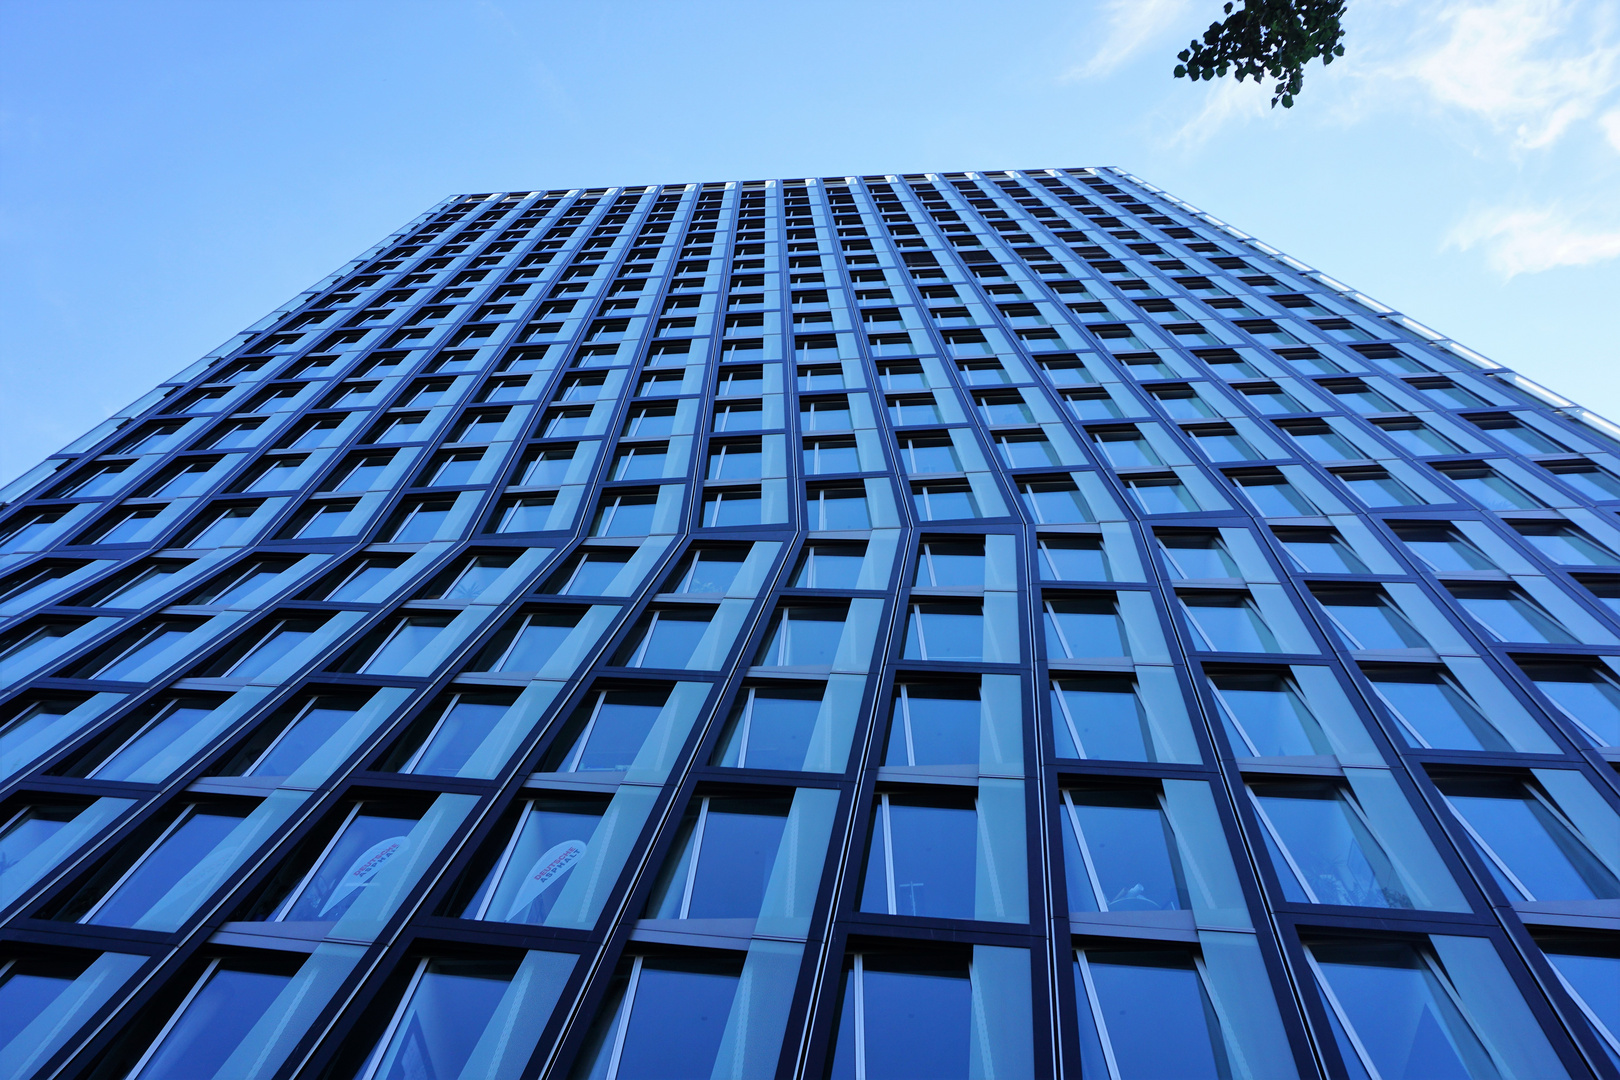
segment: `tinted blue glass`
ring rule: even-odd
[[[324,707],[317,704],[302,715],[247,774],[259,776],[289,776],[305,763],[354,714],[351,709]]]
[[[809,545],[801,559],[798,572],[793,581],[794,586],[806,588],[856,589],[865,554],[864,548],[845,545],[823,545]]]
[[[0,978],[0,1052],[6,1051],[16,1037],[66,991],[87,965],[72,960],[53,958],[23,958],[12,963]]]
[[[684,668],[692,656],[710,623],[711,615],[707,608],[692,611],[674,610],[661,610],[645,628],[639,638],[631,644],[620,662],[636,666],[658,668]]]
[[[450,708],[441,725],[430,737],[415,764],[407,771],[435,775],[454,775],[458,773],[508,710],[508,704],[483,702],[460,698]]]
[[[154,782],[165,778],[177,762],[168,759],[164,754],[197,725],[206,721],[212,715],[212,708],[181,705],[167,711],[94,771],[95,779],[137,782]]]
[[[95,678],[115,680],[129,677],[142,665],[158,656],[170,647],[184,640],[191,632],[192,626],[177,624],[165,624],[146,635],[131,648],[95,673]]]
[[[757,918],[786,823],[786,807],[766,800],[711,799],[688,907],[687,918]]]
[[[1152,795],[1073,793],[1074,812],[1107,909],[1113,911],[1184,910],[1188,905],[1185,884],[1182,880],[1176,844],[1163,815]]]
[[[1439,748],[1509,750],[1505,740],[1457,690],[1438,677],[1380,672],[1369,676],[1373,684],[1394,710],[1431,746]]]
[[[577,564],[562,591],[572,595],[603,595],[629,560],[628,553],[608,552],[589,552]]]
[[[1128,682],[1113,679],[1054,682],[1051,697],[1057,755],[1061,757],[1143,761],[1154,760],[1153,744],[1144,713],[1133,686]]]
[[[496,662],[493,670],[508,672],[530,672],[540,670],[568,636],[578,621],[578,617],[572,614],[560,615],[537,614],[528,617],[504,654],[490,658]]]
[[[367,658],[360,671],[365,674],[400,674],[424,650],[430,646],[451,620],[450,615],[418,615],[405,618],[374,654]]]
[[[1595,900],[1620,898],[1620,882],[1546,805],[1521,783],[1513,781],[1459,780],[1440,784],[1449,801],[1531,895],[1526,900]]]
[[[1468,1025],[1438,981],[1413,948],[1405,945],[1368,944],[1351,946],[1315,946],[1311,950],[1354,1032],[1383,1080],[1480,1080],[1497,1075]],[[1349,1061],[1358,1057],[1354,1048],[1341,1042],[1341,1054]],[[1471,1071],[1468,1061],[1483,1062],[1489,1071]]]
[[[710,1080],[739,979],[734,966],[726,962],[660,960],[644,962],[626,1027],[616,1080]]]
[[[974,916],[975,851],[977,816],[973,809],[912,804],[890,800],[890,831],[893,847],[895,914],[970,919]]]
[[[868,1080],[964,1080],[968,1077],[971,1022],[971,986],[965,970],[881,970],[874,962],[864,972],[865,1030],[865,1075]]]
[[[337,921],[373,885],[390,861],[409,855],[409,834],[416,822],[413,818],[377,815],[362,812],[354,817],[341,831],[337,839],[298,894],[292,898],[280,916],[284,921]]]
[[[1548,951],[1547,958],[1570,985],[1583,1003],[1611,1033],[1620,1032],[1620,956]]]
[[[518,824],[518,836],[503,867],[498,864],[462,912],[464,918],[480,917],[493,921],[541,924],[552,910],[579,860],[586,854],[605,807],[601,803],[538,799],[525,809]],[[485,902],[492,888],[495,894]]]
[[[1122,1080],[1225,1080],[1231,1073],[1219,1027],[1190,955],[1179,952],[1087,950],[1087,957],[1101,1015]]]
[[[388,576],[396,568],[392,565],[373,561],[368,561],[335,588],[325,599],[335,602],[343,602],[357,600]]]
[[[79,806],[65,805],[53,806],[46,805],[30,807],[8,822],[0,833],[0,874],[6,873],[24,858],[46,843],[77,816],[80,810]]]
[[[783,610],[757,661],[761,665],[784,666],[826,666],[832,663],[844,626],[845,612],[839,608],[790,607]]]
[[[1251,788],[1306,886],[1310,889],[1317,903],[1371,907],[1412,908],[1412,903],[1384,851],[1336,787],[1316,784],[1254,783]],[[1288,877],[1292,872],[1286,862],[1275,867],[1280,879]]]
[[[885,765],[922,765],[973,764],[978,762],[980,749],[981,703],[976,693],[951,687],[933,687],[907,684],[896,696],[891,719]]]
[[[460,1075],[499,1005],[514,973],[514,965],[492,962],[436,959],[428,963],[387,1046],[380,1048],[383,1059],[375,1075],[378,1080],[426,1080]]]
[[[291,979],[289,975],[221,966],[215,970],[187,1007],[147,1064],[134,1075],[142,1080],[188,1080],[215,1075]]]
[[[293,620],[279,626],[228,671],[229,677],[240,679],[253,678],[262,674],[310,637],[321,625],[313,620]]]
[[[1111,597],[1104,600],[1061,600],[1048,603],[1045,617],[1049,655],[1060,658],[1117,657],[1129,655],[1130,650]]]
[[[241,817],[209,809],[191,814],[157,844],[98,910],[83,921],[97,925],[133,926],[191,870],[210,856],[241,822]]]
[[[937,604],[913,605],[908,621],[905,654],[906,658],[942,661],[975,660],[983,658],[983,611],[976,606]]]
[[[579,771],[627,769],[634,761],[662,707],[662,703],[647,701],[648,695],[633,693],[610,693],[606,698],[584,738],[583,744],[568,759],[573,762],[572,769]]]
[[[754,691],[751,703],[746,700],[739,706],[725,744],[715,762],[719,765],[762,769],[797,770],[803,769],[821,704],[821,690],[760,689]]]

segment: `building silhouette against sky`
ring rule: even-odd
[[[159,1078],[965,1079],[1536,1080],[1617,1076],[1620,972],[1620,428],[1124,172],[1071,168],[457,195],[10,485],[0,523],[0,1080]]]

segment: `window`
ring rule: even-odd
[[[902,466],[909,474],[961,473],[961,464],[949,435],[941,433],[903,438],[899,441],[899,452]]]
[[[662,591],[676,593],[707,594],[724,594],[730,589],[748,554],[747,547],[699,547],[693,549],[664,584]]]
[[[1580,901],[1620,899],[1620,878],[1595,854],[1588,842],[1541,785],[1514,776],[1480,776],[1436,777],[1436,784],[1503,892],[1513,901]],[[1584,784],[1577,774],[1569,774],[1576,783]]]
[[[591,536],[646,536],[651,530],[658,495],[652,491],[621,491],[608,491],[603,494],[591,531]],[[504,528],[500,531],[511,531]]]
[[[1117,402],[1105,389],[1098,388],[1092,390],[1064,392],[1063,397],[1068,404],[1071,412],[1080,420],[1106,420],[1126,415]]]
[[[685,814],[663,868],[647,901],[645,919],[754,919],[759,916],[768,881],[777,858],[787,821],[790,799],[706,795],[694,801]]]
[[[247,803],[198,803],[183,804],[149,841],[124,844],[69,900],[57,917],[91,925],[152,928],[169,927],[173,914],[183,918],[190,910],[171,911],[163,903],[178,880],[215,856],[249,812]]]
[[[1198,512],[1202,509],[1191,493],[1174,474],[1158,476],[1134,476],[1126,479],[1126,487],[1133,499],[1145,514],[1163,514]]]
[[[380,555],[365,557],[351,564],[348,568],[329,578],[311,594],[309,598],[338,602],[358,602],[388,577],[404,560],[401,556]]]
[[[1107,462],[1116,468],[1149,468],[1163,466],[1163,461],[1137,428],[1133,428],[1092,430],[1089,434],[1093,442]]]
[[[181,644],[202,624],[201,620],[168,618],[152,621],[94,652],[74,667],[72,677],[117,681],[148,679],[179,658]],[[151,666],[158,661],[164,661],[161,668]],[[17,662],[8,655],[7,662]]]
[[[974,518],[982,515],[971,487],[966,481],[912,482],[913,503],[919,518],[925,521]]]
[[[830,364],[801,365],[797,370],[798,390],[803,391],[811,391],[837,389],[841,389],[845,386],[841,366]]]
[[[1408,741],[1416,747],[1507,752],[1511,747],[1470,698],[1443,672],[1428,668],[1393,668],[1367,667],[1364,673]]]
[[[1224,1030],[1223,1014],[1215,1009],[1207,981],[1207,969],[1194,949],[1146,944],[1089,947],[1075,951],[1074,976],[1083,1073],[1118,1080],[1150,1080],[1169,1076],[1181,1080],[1216,1080],[1240,1074],[1231,1062],[1246,1049],[1229,1044],[1232,1036]],[[1174,1031],[1177,1037],[1165,1038],[1166,1031]]]
[[[1510,418],[1478,417],[1470,416],[1470,420],[1479,428],[1510,450],[1534,456],[1567,452],[1569,449],[1537,429]]]
[[[686,667],[714,617],[711,607],[658,607],[644,616],[614,658],[614,663],[621,666],[677,669]]]
[[[1544,465],[1565,484],[1589,499],[1600,502],[1620,500],[1620,478],[1588,462],[1578,461],[1569,463],[1548,464]]]
[[[705,490],[701,521],[704,528],[738,527],[762,524],[762,492],[758,486],[744,487],[712,488]]]
[[[1156,535],[1167,566],[1175,578],[1185,579],[1238,578],[1242,576],[1217,532],[1160,531]]]
[[[1495,570],[1496,566],[1451,526],[1416,522],[1402,523],[1391,522],[1392,531],[1425,566],[1438,573]]]
[[[1328,616],[1344,647],[1354,650],[1395,650],[1427,648],[1428,644],[1380,590],[1330,590],[1311,590]]]
[[[521,801],[504,843],[470,873],[466,882],[478,884],[469,896],[456,898],[455,906],[461,918],[534,925],[545,924],[574,868],[584,857],[609,804],[607,798],[545,796]]]
[[[1514,522],[1513,527],[1530,545],[1555,564],[1579,566],[1609,566],[1620,564],[1620,558],[1594,542],[1582,532],[1570,526],[1548,522]]]
[[[327,620],[324,614],[305,616],[273,617],[248,634],[244,634],[207,662],[196,675],[235,679],[253,679],[265,674],[294,649],[314,635]]]
[[[465,413],[453,428],[447,441],[452,444],[481,443],[492,441],[503,426],[508,416],[508,409],[493,409],[471,410]]]
[[[979,687],[974,683],[899,681],[894,692],[884,765],[892,766],[976,765],[980,759],[981,704]]]
[[[257,729],[226,763],[221,771],[223,775],[279,777],[290,776],[314,758],[369,699],[366,694],[317,694],[305,697],[290,704]]]
[[[580,620],[581,613],[573,609],[532,611],[509,622],[484,648],[471,666],[470,670],[513,673],[531,673],[541,671]]]
[[[1366,457],[1323,421],[1309,421],[1279,425],[1280,429],[1290,437],[1302,455],[1320,461],[1339,460]]]
[[[1320,511],[1279,472],[1265,472],[1229,474],[1233,482],[1262,516],[1279,517],[1316,516]]]
[[[1407,385],[1443,408],[1472,408],[1486,405],[1485,401],[1471,391],[1458,386],[1449,379],[1441,378],[1412,379]]]
[[[1470,498],[1486,509],[1497,511],[1510,511],[1542,508],[1544,504],[1517,485],[1503,477],[1487,466],[1461,465],[1447,465],[1438,469]]]
[[[817,485],[807,489],[807,524],[811,530],[859,530],[871,528],[865,486],[829,486]]]
[[[149,1026],[158,1026],[158,1035],[126,1075],[151,1080],[172,1077],[217,1075],[235,1056],[236,1051],[253,1037],[255,1027],[265,1016],[273,1014],[275,1001],[292,982],[303,958],[288,954],[260,954],[211,959],[170,1018],[155,1017]]]
[[[394,452],[357,455],[347,462],[322,486],[320,490],[341,493],[369,491],[378,486],[387,468],[393,460]],[[249,490],[279,490],[287,485],[277,478],[276,474],[284,472],[290,478],[293,472],[302,465],[304,457],[272,459],[269,467],[252,486]]]
[[[1096,378],[1075,354],[1056,354],[1040,360],[1040,366],[1052,383],[1058,386],[1096,383]]]
[[[860,910],[895,915],[965,919],[975,919],[975,870],[979,814],[973,797],[942,792],[937,795],[880,793],[873,815]]]
[[[1230,670],[1206,669],[1226,733],[1236,755],[1240,757],[1286,757],[1328,755],[1334,753],[1318,722],[1289,676],[1272,671],[1239,668]]]
[[[338,500],[312,500],[299,510],[280,534],[278,538],[310,540],[351,534],[353,530],[346,530],[350,515],[359,503],[353,499]]]
[[[1563,986],[1570,994],[1605,1046],[1612,1059],[1620,1055],[1620,1011],[1611,988],[1620,984],[1620,957],[1615,954],[1612,943],[1593,939],[1570,939],[1556,938],[1542,943],[1545,955]]]
[[[1525,642],[1547,644],[1572,644],[1577,640],[1540,607],[1515,588],[1491,585],[1466,585],[1454,583],[1447,587],[1460,606],[1480,624],[1493,639],[1504,642]]]
[[[1186,432],[1210,461],[1219,463],[1260,459],[1261,455],[1229,425],[1188,427]]]
[[[983,615],[981,606],[976,603],[931,602],[910,604],[904,654],[907,659],[930,661],[958,661],[979,660],[983,658]]]
[[[1459,448],[1448,439],[1421,422],[1414,420],[1388,420],[1375,423],[1391,440],[1416,457],[1460,453]]]
[[[658,690],[598,690],[574,713],[561,736],[547,755],[542,771],[566,772],[617,771],[627,770],[634,761],[664,706],[666,694]]]
[[[712,442],[709,452],[707,480],[756,479],[762,476],[762,447],[759,440]]]
[[[805,472],[815,474],[859,472],[861,468],[856,443],[853,438],[819,438],[805,440],[803,453]]]
[[[166,779],[218,732],[217,726],[209,723],[217,702],[211,698],[169,698],[143,710],[140,714],[117,727],[104,745],[93,751],[89,759],[70,768],[68,774],[115,782],[156,783]]]
[[[865,544],[816,543],[806,545],[792,582],[793,587],[820,589],[854,589],[859,587],[858,583],[865,556]]]
[[[735,707],[713,764],[726,767],[799,771],[805,769],[822,704],[823,688],[772,685],[747,687]]]
[[[517,554],[514,550],[474,555],[460,559],[451,567],[433,578],[417,597],[421,599],[472,600],[478,597],[501,577],[516,561]]]
[[[547,447],[536,452],[526,460],[522,468],[517,484],[524,487],[545,486],[555,486],[564,483],[579,447],[575,445]],[[650,452],[661,451],[660,446],[653,446],[642,448]],[[613,479],[633,478],[617,475],[617,468]],[[631,451],[622,451],[621,456],[627,456]]]
[[[575,1076],[616,1080],[655,1080],[672,1077],[709,1077],[728,1042],[735,999],[741,991],[743,960],[722,954],[704,954],[700,956],[636,956],[623,962],[581,1053]],[[739,1040],[747,1038],[746,1032],[734,1035]]]
[[[1176,838],[1157,791],[1139,789],[1081,788],[1062,791],[1063,838],[1070,910],[1103,912],[1189,910],[1190,900]]]
[[[623,428],[622,435],[626,438],[664,437],[673,433],[676,410],[674,405],[641,405],[632,408]],[[717,411],[716,426],[720,430],[720,412]],[[728,410],[737,406],[726,406]]]
[[[363,674],[392,675],[405,674],[416,659],[432,645],[454,618],[454,614],[447,612],[420,612],[397,617],[371,633],[340,663],[337,670]]]
[[[846,609],[842,607],[802,605],[782,605],[772,619],[765,641],[755,658],[755,664],[761,666],[831,666],[845,627]]]
[[[1298,401],[1274,385],[1264,385],[1242,388],[1241,392],[1249,405],[1263,415],[1295,414],[1307,411]]]
[[[1214,417],[1217,412],[1190,387],[1184,386],[1166,386],[1154,388],[1151,392],[1166,414],[1174,419],[1185,420],[1194,420]]]
[[[1113,593],[1100,593],[1069,598],[1048,598],[1043,603],[1045,632],[1048,656],[1054,659],[1116,658],[1129,656],[1130,652]]]
[[[383,539],[391,543],[421,543],[435,539],[440,529],[449,518],[455,504],[454,499],[444,498],[409,500],[397,511],[389,524],[383,531]]]
[[[1372,507],[1382,507],[1404,505],[1420,505],[1426,501],[1382,468],[1364,467],[1360,468],[1332,470],[1334,474],[1355,495],[1363,502]]]
[[[148,505],[126,508],[108,515],[105,525],[84,535],[76,542],[88,544],[109,544],[144,543],[154,539],[161,533],[168,523],[162,516],[166,506]]]
[[[1336,782],[1287,779],[1270,781],[1249,780],[1248,790],[1285,898],[1297,903],[1408,909],[1414,907],[1388,854],[1381,848],[1360,805],[1344,786]]]
[[[1308,573],[1353,573],[1362,574],[1370,572],[1362,561],[1349,547],[1334,529],[1283,529],[1279,528],[1272,531],[1298,568]]]
[[[345,810],[340,810],[337,824],[302,875],[276,880],[250,913],[254,921],[277,922],[333,922],[343,918],[386,864],[394,858],[408,854],[412,841],[411,833],[422,815],[408,803],[385,800],[370,800],[353,803]]]
[[[1020,496],[1025,508],[1038,524],[1066,524],[1090,522],[1094,519],[1082,494],[1069,476],[1029,478],[1018,482]]]
[[[377,767],[382,770],[411,774],[456,776],[470,770],[475,775],[492,775],[505,761],[482,762],[483,768],[476,767],[515,698],[514,694],[496,691],[474,692],[455,692],[424,712]]]
[[[942,418],[932,394],[897,394],[887,396],[887,404],[891,421],[896,426],[905,426],[921,424],[939,424]]]
[[[1278,652],[1281,648],[1250,596],[1245,594],[1193,592],[1179,595],[1195,638],[1200,648],[1218,652]]]
[[[1517,661],[1524,673],[1567,721],[1573,724],[1595,745],[1601,747],[1620,746],[1620,687],[1611,671],[1590,662],[1545,660],[1520,657]]]
[[[803,431],[843,431],[852,428],[848,398],[841,395],[833,397],[802,399],[800,403],[800,426]]]
[[[965,1080],[969,1077],[1015,1075],[1028,1065],[1027,1034],[1001,1030],[993,1021],[989,1029],[974,1027],[974,1015],[983,1016],[987,994],[983,976],[971,966],[965,953],[913,950],[857,953],[845,961],[837,1035],[827,1077],[831,1080],[889,1077]],[[994,1060],[1004,1053],[1010,1060]]]

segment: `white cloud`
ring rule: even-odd
[[[1454,3],[1439,10],[1435,17],[1446,29],[1446,38],[1436,47],[1412,52],[1382,69],[1383,76],[1416,79],[1438,103],[1473,113],[1500,130],[1511,131],[1516,145],[1526,149],[1544,148],[1555,142],[1577,121],[1597,113],[1620,86],[1620,46],[1615,43],[1614,28],[1620,5],[1607,2],[1570,3],[1565,0],[1495,0],[1489,3]]]
[[[1608,229],[1577,221],[1557,208],[1495,208],[1473,212],[1451,230],[1445,246],[1466,250],[1483,247],[1487,265],[1508,278],[1523,273],[1533,273],[1566,266],[1583,266],[1620,256],[1620,229]]]
[[[1599,118],[1599,122],[1604,130],[1607,140],[1614,150],[1620,151],[1620,108],[1615,108]]]
[[[1230,78],[1216,81],[1205,93],[1205,100],[1202,109],[1170,137],[1169,144],[1190,147],[1197,146],[1207,141],[1228,123],[1235,120],[1264,118],[1273,111],[1270,106],[1270,91],[1264,84],[1249,80],[1242,82]]]
[[[1186,17],[1191,7],[1190,0],[1107,0],[1103,6],[1108,23],[1107,35],[1088,60],[1064,73],[1064,80],[1095,78],[1109,75],[1152,45],[1169,36],[1185,34],[1188,40],[1204,30],[1203,24],[1195,25]]]

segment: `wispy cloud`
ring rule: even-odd
[[[1107,76],[1150,47],[1168,38],[1184,35],[1189,39],[1195,35],[1187,29],[1197,22],[1188,17],[1192,6],[1190,0],[1107,0],[1103,5],[1107,26],[1106,35],[1088,59],[1064,73],[1063,79],[1067,81]],[[1194,28],[1201,34],[1203,26],[1198,23]]]
[[[1473,114],[1511,136],[1518,148],[1541,149],[1560,139],[1575,122],[1599,112],[1620,87],[1620,46],[1615,40],[1616,5],[1608,3],[1571,3],[1564,0],[1495,0],[1489,3],[1453,3],[1440,8],[1433,15],[1445,34],[1437,45],[1413,50],[1380,67],[1379,76],[1415,80],[1436,103]]]
[[[1195,147],[1207,141],[1232,121],[1262,119],[1270,113],[1270,92],[1264,84],[1249,80],[1240,83],[1234,79],[1217,80],[1206,90],[1203,108],[1170,136],[1169,144],[1184,147]]]
[[[1487,265],[1506,278],[1568,266],[1583,266],[1620,256],[1620,228],[1596,229],[1555,207],[1531,208],[1498,207],[1477,211],[1464,218],[1450,233],[1445,246],[1467,250],[1482,247]]]

